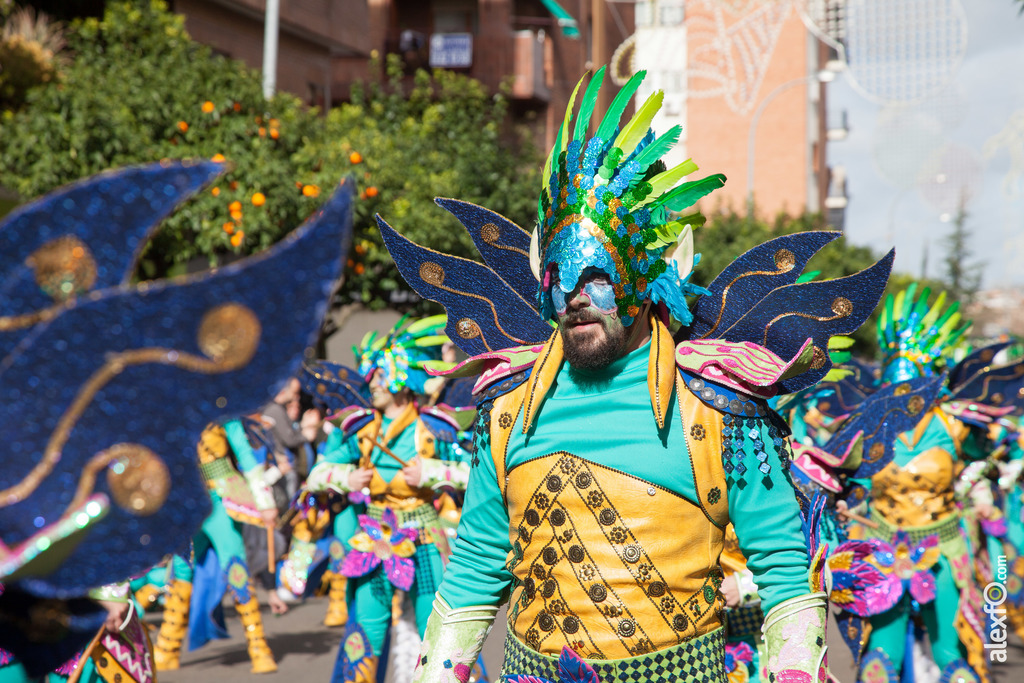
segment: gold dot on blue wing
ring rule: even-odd
[[[227,399],[226,398],[222,396],[217,399],[216,402],[217,407],[222,409],[226,407],[227,403]]]

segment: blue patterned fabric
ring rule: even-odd
[[[195,443],[208,421],[254,411],[271,396],[274,383],[294,374],[315,337],[351,236],[351,183],[346,183],[305,226],[262,255],[207,273],[176,280],[98,287],[121,282],[134,260],[104,260],[105,247],[90,248],[99,274],[88,292],[47,309],[44,299],[24,297],[16,310],[30,317],[6,320],[21,343],[0,362],[0,435],[5,445],[0,460],[0,538],[13,552],[0,563],[0,580],[19,580],[24,589],[45,597],[67,597],[144,572],[170,551],[182,548],[210,510],[206,490],[195,465]],[[97,234],[125,219],[131,227],[143,211],[128,199],[146,197],[148,211],[165,211],[212,174],[213,166],[156,165],[101,175],[93,181],[91,193],[107,198],[107,213],[98,212],[87,195],[59,193],[32,205],[3,223],[0,234],[12,243],[36,240],[39,229],[71,211],[83,215]],[[58,264],[89,256],[48,232]],[[43,574],[37,552],[44,549],[56,569]],[[16,275],[6,278],[11,288],[21,291],[29,280]],[[141,236],[125,238],[124,247],[133,252]],[[146,473],[139,481],[123,474],[131,468]],[[132,207],[130,211],[116,208],[117,196]],[[78,277],[75,265],[73,280],[85,286],[91,279]]]

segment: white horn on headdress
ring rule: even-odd
[[[690,225],[686,225],[682,230],[677,240],[677,245],[671,257],[671,262],[675,263],[677,268],[680,280],[685,280],[693,269],[694,254],[693,237],[692,229]]]
[[[539,249],[539,228],[535,228],[531,236],[529,256],[531,270],[538,282],[541,280],[541,263]]]

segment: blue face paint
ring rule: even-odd
[[[588,268],[582,275],[571,292],[567,293],[563,291],[558,281],[554,282],[550,289],[553,306],[557,315],[564,315],[567,309],[569,301],[579,295],[586,295],[592,307],[606,315],[616,312],[618,308],[615,299],[614,285],[607,274],[597,269]]]

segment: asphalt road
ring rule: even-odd
[[[342,629],[328,629],[321,624],[327,605],[327,598],[314,598],[302,604],[293,605],[287,615],[273,616],[265,605],[265,598],[261,596],[264,624],[268,642],[277,659],[279,669],[277,673],[257,676],[249,672],[249,661],[241,624],[232,607],[225,603],[225,614],[231,638],[212,642],[197,651],[183,653],[179,671],[159,673],[160,683],[233,683],[245,681],[291,681],[295,683],[325,683],[330,680]],[[1008,648],[1008,662],[993,665],[993,683],[1021,683],[1024,679],[1024,643],[1012,636]],[[500,613],[484,649],[484,661],[493,676],[499,670],[504,634],[504,614]],[[847,653],[841,643],[830,644],[830,656],[833,673],[841,683],[854,683]],[[147,617],[147,623],[158,626],[159,614]]]

